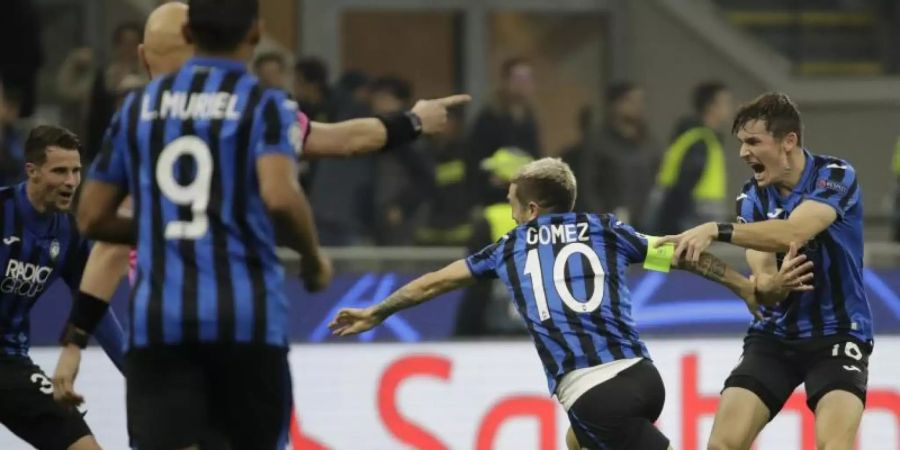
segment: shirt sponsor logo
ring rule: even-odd
[[[53,271],[52,267],[43,266],[27,262],[22,262],[15,259],[9,259],[4,275],[5,277],[0,283],[0,292],[7,294],[12,294],[32,298],[42,292]]]

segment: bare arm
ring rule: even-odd
[[[464,260],[458,260],[441,269],[424,275],[414,280],[396,291],[383,301],[377,304],[364,309],[347,308],[340,311],[330,325],[335,335],[344,336],[360,333],[375,327],[396,312],[418,305],[434,298],[444,293],[460,288],[473,282],[474,278]]]
[[[833,207],[817,201],[807,200],[799,205],[786,220],[768,220],[759,222],[742,224],[734,224],[734,232],[732,238],[732,243],[739,246],[763,252],[787,252],[792,242],[797,243],[800,247],[830,226],[837,218],[837,214]]]
[[[128,273],[130,247],[123,245],[112,244],[104,242],[98,242],[92,248],[83,273],[79,290],[105,301],[109,302],[123,278]]]
[[[80,234],[88,239],[119,244],[133,245],[136,241],[135,228],[132,219],[117,215],[118,208],[127,194],[114,184],[94,180],[90,180],[85,183],[77,211],[77,224]]]
[[[673,267],[696,274],[709,280],[723,285],[740,296],[745,299],[753,294],[754,287],[752,282],[741,274],[733,269],[717,257],[707,252],[703,252],[697,262],[681,259]]]

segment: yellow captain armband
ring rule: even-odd
[[[646,236],[648,241],[647,252],[643,266],[644,269],[654,271],[668,273],[671,267],[674,254],[675,246],[672,242],[659,247],[654,248],[654,244],[661,238],[653,236]]]

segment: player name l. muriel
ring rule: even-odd
[[[141,102],[141,121],[147,121],[162,118],[175,118],[183,120],[189,119],[200,120],[215,120],[219,119],[236,120],[241,116],[237,110],[238,96],[228,92],[208,92],[192,93],[163,91],[158,110],[154,110],[153,99],[146,94],[143,95]]]

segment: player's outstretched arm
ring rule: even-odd
[[[656,247],[670,242],[676,245],[675,255],[696,262],[714,240],[724,241],[742,247],[763,252],[787,252],[792,241],[803,245],[830,226],[837,218],[837,213],[832,206],[813,200],[806,200],[793,211],[787,220],[773,219],[751,223],[718,224],[713,222],[702,224],[677,235],[665,236],[656,242]],[[731,232],[726,231],[731,228]]]
[[[94,180],[88,180],[84,185],[80,198],[76,217],[78,229],[82,236],[88,239],[113,243],[133,245],[136,241],[135,229],[132,218],[123,217],[118,214],[119,207],[127,194],[115,184]]]
[[[743,299],[750,311],[757,319],[762,319],[758,308],[759,306],[756,296],[754,283],[730,267],[720,259],[709,253],[703,252],[696,262],[686,259],[674,259],[673,267],[699,275],[709,280],[723,285]]]
[[[331,280],[331,264],[320,250],[317,232],[309,203],[297,180],[295,158],[289,155],[272,153],[257,157],[257,170],[260,186],[261,197],[278,232],[290,248],[300,253],[302,275],[307,289],[313,292],[323,289]]]
[[[373,328],[398,311],[416,306],[442,294],[462,287],[471,283],[474,278],[468,266],[464,260],[458,260],[441,269],[424,275],[414,280],[396,291],[383,301],[377,304],[364,309],[348,308],[340,310],[329,326],[336,336],[345,336],[357,334]]]
[[[310,122],[311,128],[305,146],[303,156],[311,158],[334,157],[346,157],[373,152],[412,141],[421,134],[432,134],[442,132],[447,121],[447,109],[467,103],[472,99],[467,95],[454,95],[449,97],[427,100],[419,100],[410,111],[382,117],[354,119],[331,124],[316,122]]]

